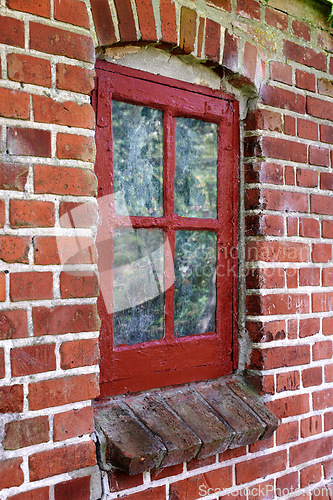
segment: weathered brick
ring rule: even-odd
[[[0,162],[0,189],[3,190],[24,191],[29,171],[29,167],[23,165],[11,163]]]
[[[321,479],[321,465],[319,464],[313,464],[301,470],[300,475],[300,488],[304,488],[312,484],[319,482]]]
[[[262,109],[258,109],[254,111],[249,111],[247,118],[245,122],[245,130],[258,130],[256,129],[264,130],[268,130],[280,132],[283,130],[282,117],[281,113],[277,113],[273,111]]]
[[[307,108],[307,113],[312,116],[329,120],[333,121],[333,102],[325,101],[315,97],[307,96],[306,106]]]
[[[90,228],[97,225],[98,217],[98,208],[95,202],[86,202],[82,203],[78,202],[61,202],[59,206],[59,219],[61,227],[86,227]]]
[[[93,18],[95,22],[95,26],[99,42],[101,46],[105,45],[111,45],[117,41],[115,34],[115,30],[108,1],[109,0],[91,0],[91,7]]]
[[[94,443],[90,441],[91,442],[77,444],[33,454],[29,458],[29,464],[30,480],[35,481],[87,467],[92,466],[96,464],[95,447]]]
[[[14,413],[23,411],[23,401],[24,397],[23,390],[23,386],[18,384],[10,386],[6,386],[0,387],[0,413]]]
[[[326,71],[326,58],[324,53],[316,51],[311,48],[301,46],[295,43],[285,39],[284,44],[284,56],[288,59],[290,59],[304,65],[315,68],[319,70]]]
[[[322,236],[326,238],[333,238],[333,221],[327,220],[323,220],[322,223]]]
[[[310,387],[314,386],[321,385],[322,381],[322,368],[320,367],[312,367],[314,368],[309,368],[302,371],[302,378],[303,386],[306,387]]]
[[[303,237],[315,238],[319,238],[320,236],[320,228],[319,221],[315,219],[305,218],[301,218],[299,222],[299,235]]]
[[[115,0],[115,5],[117,13],[119,30],[120,34],[120,38],[122,42],[129,42],[136,41],[137,37],[134,18],[131,4],[130,0]]]
[[[174,482],[170,484],[170,498],[176,499],[179,498],[196,498],[198,494],[200,485],[204,485],[206,489],[211,488],[210,492],[212,493],[216,490],[214,489],[223,487],[227,488],[232,485],[232,469],[231,466],[212,471],[208,471],[189,478]]]
[[[8,78],[14,81],[25,83],[29,83],[46,87],[51,87],[51,66],[50,61],[43,59],[22,54],[11,53],[7,55],[7,68]]]
[[[300,388],[300,375],[299,371],[290,371],[292,372],[288,372],[277,374],[276,385],[277,389],[277,392],[281,392],[285,391],[296,390]]]
[[[286,109],[297,112],[301,113],[305,113],[305,99],[303,95],[299,93],[293,92],[289,90],[279,88],[267,85],[263,85],[260,94],[263,102],[269,105],[277,108]]]
[[[302,138],[307,139],[314,140],[318,140],[318,124],[312,121],[299,118],[297,120],[297,135]]]
[[[23,461],[22,458],[11,458],[9,459],[0,461],[0,490],[7,488],[10,488],[15,486],[19,486],[23,483],[24,479],[23,470],[22,472],[21,465]]]
[[[92,304],[79,304],[77,305],[71,305],[57,306],[53,308],[41,307],[33,307],[34,336],[48,335],[56,335],[68,333],[76,333],[86,331],[99,331],[100,323],[97,312],[96,305]]]
[[[247,235],[261,235],[284,236],[284,222],[283,217],[279,216],[271,215],[261,215],[263,216],[255,215],[251,215],[246,217],[245,222],[245,229]]]
[[[313,293],[312,296],[312,303],[313,311],[316,312],[332,311],[333,309],[333,292],[329,293],[323,292],[319,292],[317,293]]]
[[[47,123],[51,123],[73,127],[78,127],[83,128],[94,129],[95,123],[94,113],[91,105],[86,103],[82,104],[78,104],[72,101],[60,102],[56,101],[52,98],[40,95],[34,95],[33,98],[34,116],[36,122]]]
[[[272,79],[286,84],[291,86],[292,82],[292,68],[290,65],[281,63],[276,61],[272,61],[270,65],[270,74]]]
[[[315,392],[312,394],[313,404],[313,409],[315,410],[319,410],[328,408],[332,407],[333,403],[333,390],[331,389],[326,389],[319,391]]]
[[[298,168],[296,171],[296,182],[298,186],[305,187],[317,187],[318,185],[318,172],[314,170],[306,169],[302,169]]]
[[[285,14],[269,7],[266,7],[265,12],[265,19],[268,25],[272,26],[278,29],[285,31],[288,29],[288,16]]]
[[[28,254],[30,246],[30,238],[21,236],[9,235],[0,236],[0,259],[6,262],[11,263],[17,262],[26,264],[29,262],[28,258]]]
[[[320,175],[320,185],[321,189],[325,190],[329,190],[333,191],[333,173],[323,172]]]
[[[49,157],[51,156],[51,132],[48,130],[44,130],[28,128],[16,128],[12,127],[8,129],[7,136],[7,145],[8,153],[14,155]]]
[[[93,42],[90,37],[82,35],[69,31],[46,25],[33,22],[30,22],[30,48],[36,50],[52,54],[66,56],[70,58],[76,59],[88,62],[94,62],[95,58],[95,52]]]
[[[309,150],[309,161],[310,165],[329,166],[329,153],[330,153],[328,149],[320,147],[310,145]]]
[[[28,327],[27,314],[26,310],[16,309],[12,310],[0,310],[0,340],[23,338],[28,336]]]
[[[219,42],[220,38],[221,26],[217,23],[212,20],[208,19],[206,21],[206,31],[205,50],[205,54],[209,59],[213,61],[218,62],[220,57],[220,44]]]
[[[136,474],[131,476],[121,470],[113,469],[108,474],[108,479],[110,490],[111,492],[115,492],[138,486],[143,485],[143,474]],[[168,477],[172,475],[176,475],[183,471],[182,464],[173,466],[151,470],[151,476],[152,480]]]
[[[6,374],[5,365],[5,360],[4,349],[2,348],[0,348],[0,379],[4,378]]]
[[[311,37],[311,29],[309,24],[305,22],[301,21],[297,19],[293,19],[292,24],[292,26],[293,34],[307,41],[310,41]]]
[[[315,91],[316,89],[316,78],[314,74],[303,71],[299,69],[296,69],[296,87],[311,91]]]
[[[332,256],[332,246],[329,244],[320,243],[316,244],[313,244],[312,253],[312,261],[315,262],[327,262],[331,260]]]
[[[162,41],[169,45],[177,45],[177,31],[176,18],[175,5],[172,0],[160,0],[160,13],[161,21]]]
[[[322,274],[323,286],[333,286],[333,269],[332,267],[330,268],[325,268],[322,270]]]
[[[54,11],[54,18],[59,21],[84,27],[89,29],[89,22],[87,10],[86,5],[83,1],[77,0],[55,0]]]
[[[319,332],[320,328],[320,319],[318,318],[309,318],[305,319],[300,319],[299,326],[299,337],[302,338],[312,336]],[[316,269],[316,271],[321,271],[318,269]]]
[[[30,98],[28,93],[20,91],[4,88],[0,88],[0,116],[8,118],[12,118],[24,120],[28,120],[30,116]]]
[[[8,500],[49,500],[49,487],[44,487],[40,488],[31,490],[12,496],[8,497]]]
[[[95,196],[97,189],[97,180],[94,174],[91,170],[87,169],[64,167],[56,167],[44,165],[34,165],[34,179],[35,193],[43,193],[60,194],[78,196]]]
[[[53,202],[30,200],[12,199],[10,202],[10,224],[12,228],[29,227],[50,227],[54,226],[55,220],[55,211]]]
[[[292,141],[270,137],[265,136],[261,140],[261,146],[263,155],[268,157],[291,161],[302,163],[307,163],[307,146],[304,144]]]
[[[181,10],[180,35],[180,39],[179,44],[180,48],[186,53],[191,53],[194,49],[195,40],[196,36],[196,23],[197,15],[195,11],[186,7],[182,7]]]
[[[232,9],[231,2],[230,0],[205,0],[205,3],[210,6],[216,7],[216,8],[230,12],[231,12]]]
[[[37,345],[22,347],[11,349],[11,361],[12,375],[15,377],[56,370],[55,344],[40,344]]]
[[[71,271],[73,272],[62,272],[60,276],[60,282],[61,298],[87,297],[93,297],[98,296],[99,291],[98,276],[95,272]]]
[[[24,47],[24,24],[22,20],[15,19],[7,16],[0,16],[0,43],[4,44],[9,46]]]
[[[37,410],[54,406],[59,406],[76,402],[83,401],[95,398],[99,393],[98,374],[86,374],[88,375],[83,375],[46,380],[37,382],[33,382],[29,384],[29,393],[28,397],[30,410]]]
[[[281,320],[281,321],[255,322],[246,322],[246,329],[248,333],[250,339],[254,342],[270,342],[276,340],[283,340],[286,336],[285,332],[286,328],[285,321]]]
[[[6,0],[6,5],[11,9],[33,14],[44,17],[50,17],[50,0],[40,0],[36,2],[32,0]]]
[[[13,421],[5,424],[5,436],[3,443],[4,449],[9,450],[14,450],[38,444],[49,441],[49,422],[47,416],[39,416],[39,417],[16,421]]]
[[[268,349],[254,349],[252,352],[251,366],[256,369],[268,369],[297,366],[310,363],[310,347],[306,345],[295,345],[297,346],[285,347],[276,347]]]
[[[152,4],[151,0],[136,0],[136,5],[138,14],[140,31],[141,33],[141,39],[145,41],[157,41],[156,30],[154,15]]]
[[[86,476],[78,478],[72,480],[56,484],[54,490],[54,495],[55,500],[71,499],[90,500],[90,476]]]
[[[93,432],[94,426],[92,407],[83,407],[85,408],[76,409],[61,413],[55,413],[53,420],[53,437],[54,441],[61,441]]]
[[[39,236],[34,238],[34,245],[35,255],[34,253],[35,264],[39,265],[62,264],[92,264],[97,262],[97,258],[96,249],[92,238],[83,236],[81,237],[61,236],[57,237],[53,236]]]
[[[163,486],[159,486],[154,488],[149,488],[143,491],[136,493],[126,495],[127,500],[165,500],[166,496],[166,488],[163,484]]]
[[[328,196],[312,194],[310,197],[311,203],[311,211],[312,213],[321,214],[333,215],[332,197]]]
[[[99,362],[99,358],[98,339],[83,339],[79,340],[67,342],[63,342],[60,347],[60,358],[61,368],[65,370],[79,367],[95,365]]]
[[[74,159],[83,161],[88,162],[94,162],[96,153],[95,146],[95,142],[93,137],[88,137],[79,135],[58,133],[57,136],[57,157],[60,159]]]
[[[332,356],[332,342],[330,341],[322,341],[320,342],[316,342],[312,347],[312,352],[313,360],[316,361],[324,359],[330,359]]]
[[[299,426],[297,421],[291,421],[289,422],[284,424],[280,424],[276,432],[276,439],[277,445],[282,445],[290,442],[297,441],[299,436],[298,428]]]
[[[254,0],[237,0],[236,13],[241,16],[246,18],[255,19],[259,20],[261,16],[260,13],[260,3]]]
[[[274,401],[270,401],[267,405],[268,409],[274,413],[278,418],[287,418],[293,416],[304,414],[308,413],[310,408],[309,403],[309,394],[301,394],[299,395],[295,395],[288,397],[278,399]]]
[[[51,272],[19,272],[10,274],[10,296],[12,301],[29,300],[44,300],[53,298],[53,276]]]
[[[91,70],[89,70],[75,66],[72,66],[68,64],[58,63],[56,69],[56,85],[58,89],[68,90],[85,94],[89,94],[94,87],[94,72]]]
[[[278,262],[307,262],[310,256],[309,245],[301,243],[282,242],[272,241],[249,241],[246,245],[246,260],[251,261]]]
[[[236,483],[241,484],[266,476],[266,475],[284,470],[287,466],[287,455],[285,450],[273,453],[266,453],[265,456],[255,458],[250,461],[246,461],[236,464]]]
[[[225,32],[224,48],[223,53],[223,58],[222,63],[225,67],[234,72],[237,72],[238,68],[238,54],[239,38],[237,35],[230,33],[227,29]]]
[[[280,288],[284,287],[285,283],[284,270],[280,268],[275,269],[264,268],[266,269],[249,269],[246,276],[246,283],[247,289],[270,288]]]

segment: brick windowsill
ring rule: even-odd
[[[229,448],[235,448],[271,437],[278,425],[278,420],[264,405],[252,387],[239,376],[232,376],[219,379],[159,390],[146,391],[135,395],[117,396],[96,401],[94,405],[94,413],[98,443],[98,451],[100,467],[105,470],[117,468],[132,475],[156,468],[169,466],[189,461],[195,457],[202,459],[224,451]]]

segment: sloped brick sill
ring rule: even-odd
[[[98,444],[98,451],[100,467],[105,470],[117,468],[131,475],[156,468],[174,465],[196,458],[201,459],[224,451],[228,448],[234,448],[256,442],[257,440],[271,437],[278,425],[278,420],[264,405],[252,387],[239,376],[232,376],[210,381],[189,384],[170,389],[154,390],[135,395],[117,396],[96,401],[94,405],[94,414]]]

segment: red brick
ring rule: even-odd
[[[275,400],[268,403],[267,405],[270,411],[271,411],[279,418],[287,418],[293,416],[304,414],[308,413],[310,409],[309,402],[309,394],[301,394]]]
[[[200,58],[202,57],[202,51],[204,40],[205,18],[201,17],[199,19],[198,33],[197,40],[197,57]]]
[[[34,117],[36,122],[47,123],[51,123],[73,127],[87,128],[93,130],[95,125],[94,126],[95,119],[93,110],[91,105],[86,103],[80,105],[72,101],[60,102],[53,100],[52,98],[40,95],[33,95]]]
[[[313,116],[333,121],[333,103],[322,99],[314,98],[316,97],[307,96],[307,101],[306,105],[307,109],[307,113]]]
[[[277,164],[266,162],[261,162],[259,163],[249,163],[245,164],[245,182],[249,183],[256,182],[265,182],[273,184],[282,185],[283,183],[283,167]]]
[[[100,323],[97,313],[96,304],[79,304],[77,305],[71,305],[57,306],[53,308],[41,307],[33,307],[34,336],[48,335],[56,335],[70,333],[77,333],[85,331],[99,331]]]
[[[331,34],[328,30],[327,32],[324,30],[319,30],[318,35],[318,45],[323,48],[329,52],[333,52],[333,44]]]
[[[23,397],[24,399],[23,390],[23,386],[16,384],[11,386],[6,386],[0,387],[0,413],[14,413],[23,411]]]
[[[320,175],[320,185],[321,189],[326,190],[333,190],[333,175],[332,173],[322,172]]]
[[[24,191],[29,171],[29,167],[18,164],[12,163],[5,163],[0,161],[0,189],[3,190]]]
[[[326,238],[333,238],[333,221],[329,220],[323,220],[322,223],[322,236]]]
[[[277,388],[277,392],[296,390],[300,388],[300,375],[299,371],[290,371],[292,372],[288,372],[277,374],[276,379]]]
[[[260,3],[254,0],[237,0],[237,2],[236,13],[241,16],[246,18],[259,20],[261,16],[260,13]]]
[[[316,90],[316,78],[314,74],[304,71],[297,69],[296,70],[296,86],[303,89],[315,92]]]
[[[46,372],[56,370],[55,344],[41,344],[37,345],[29,346],[11,349],[11,360],[12,374],[14,377]]]
[[[238,47],[239,39],[235,34],[230,34],[228,30],[226,30],[225,33],[224,45],[223,56],[222,64],[228,69],[234,72],[236,72],[238,68]]]
[[[98,277],[95,272],[73,271],[69,272],[62,272],[60,276],[60,284],[61,296],[62,298],[87,297],[93,297],[98,296],[99,290]]]
[[[299,119],[297,121],[297,135],[302,138],[307,139],[314,140],[318,140],[318,124],[309,120]]]
[[[232,9],[231,2],[230,0],[205,0],[205,2],[207,5],[215,7],[219,9],[224,10],[228,12],[231,12]]]
[[[160,0],[160,15],[161,21],[162,41],[169,45],[177,45],[177,33],[176,18],[175,5],[172,0]]]
[[[332,342],[330,341],[322,341],[320,342],[316,342],[312,347],[313,356],[313,360],[316,361],[324,359],[330,359],[332,356]]]
[[[290,236],[297,236],[298,234],[298,219],[293,217],[288,217],[287,220],[287,235]]]
[[[81,203],[77,202],[60,202],[59,209],[59,219],[61,227],[87,227],[89,228],[93,226],[97,225],[98,217],[98,212],[96,203],[92,202],[85,202]]]
[[[40,488],[32,490],[31,490],[12,496],[8,497],[8,500],[49,500],[49,487],[42,487],[44,488]]]
[[[262,152],[263,156],[301,163],[307,163],[307,146],[304,144],[287,140],[264,136],[261,140]]]
[[[5,436],[3,443],[4,449],[9,450],[14,450],[30,446],[49,441],[49,422],[47,416],[39,416],[39,417],[16,421],[13,421],[5,424]]]
[[[128,474],[120,470],[115,469],[111,469],[108,473],[108,480],[111,493],[112,492],[117,492],[126,489],[142,485],[143,483],[143,474],[128,475]],[[174,470],[178,471],[178,474],[183,472],[183,464],[179,464],[179,465],[156,469],[151,469],[151,479],[153,480],[172,476]]]
[[[30,48],[36,50],[52,54],[66,56],[71,58],[93,63],[95,60],[95,52],[92,38],[69,31],[38,23],[30,22]]]
[[[293,167],[291,166],[286,166],[285,169],[285,184],[288,185],[295,185],[295,172]]]
[[[284,424],[280,424],[276,432],[276,439],[277,445],[280,445],[299,440],[298,439],[298,422],[296,421],[292,421]]]
[[[4,378],[5,376],[5,362],[4,349],[2,348],[0,348],[0,379]]]
[[[2,302],[6,300],[6,282],[5,273],[0,273],[0,301]]]
[[[76,409],[61,413],[55,413],[53,421],[53,437],[54,441],[61,441],[93,432],[94,426],[92,407],[83,407],[85,408]]]
[[[319,391],[315,392],[312,394],[313,402],[313,408],[316,412],[316,410],[326,409],[332,406],[333,404],[333,389],[326,389]]]
[[[323,286],[333,286],[333,268],[325,268],[322,270]]]
[[[0,489],[10,488],[15,486],[19,486],[23,483],[24,479],[23,471],[20,467],[23,461],[22,458],[12,458],[0,461]]]
[[[245,123],[245,130],[258,130],[256,129],[265,130],[269,130],[273,131],[282,132],[283,128],[282,121],[282,114],[278,113],[269,110],[261,109],[257,109],[257,110],[249,112]]]
[[[331,293],[314,293],[312,296],[312,303],[313,311],[316,312],[332,311],[333,309],[333,292]]]
[[[321,141],[326,143],[331,144],[333,143],[333,128],[332,126],[324,125],[321,124],[320,127],[320,137]]]
[[[328,149],[310,145],[309,150],[309,161],[310,165],[329,166],[329,151]]]
[[[108,0],[92,0],[91,3],[91,8],[95,26],[99,42],[101,46],[111,45],[117,41],[115,34],[115,31]]]
[[[269,342],[277,340],[281,340],[286,337],[285,330],[286,330],[285,321],[279,321],[257,322],[252,322],[248,321],[245,326],[250,339],[253,342]]]
[[[310,196],[311,202],[311,212],[313,213],[322,214],[333,215],[332,197],[330,196],[316,195],[312,195]]]
[[[37,410],[54,406],[59,406],[76,402],[83,401],[95,398],[99,393],[98,377],[97,374],[89,374],[77,376],[60,378],[29,383],[29,410]]]
[[[322,322],[322,333],[325,335],[332,335],[333,331],[333,317],[323,317]]]
[[[48,130],[43,130],[28,128],[14,128],[8,128],[7,137],[7,145],[8,153],[14,155],[49,157],[51,156],[51,132]]]
[[[213,456],[210,456],[203,459],[194,458],[187,463],[187,470],[189,471],[201,468],[206,466],[211,465],[216,462],[216,458],[213,454]]]
[[[245,77],[250,79],[250,81],[255,81],[257,62],[257,54],[258,52],[257,47],[246,41],[245,44],[244,50],[243,69],[243,74]]]
[[[333,412],[328,412],[324,414],[324,431],[326,432],[332,430],[333,426]],[[332,462],[331,460],[329,467],[328,464],[324,463],[324,466],[325,478],[329,477],[333,477]]]
[[[94,442],[88,442],[86,443],[75,444],[62,448],[58,448],[38,453],[32,454],[29,458],[29,464],[30,480],[35,481],[87,467],[92,466],[96,464],[96,454]]]
[[[151,0],[136,0],[136,4],[139,21],[139,25],[141,34],[141,39],[147,41],[157,41],[156,30],[154,15],[152,4]]]
[[[315,238],[319,238],[320,236],[320,228],[319,221],[315,219],[305,218],[301,218],[300,220],[299,231],[299,235],[303,237]]]
[[[120,37],[121,42],[129,42],[136,41],[137,39],[135,24],[130,0],[115,0],[115,5],[117,13],[118,18],[118,22]]]
[[[299,167],[296,171],[296,182],[298,186],[305,187],[317,187],[318,185],[318,172],[314,170],[305,169],[301,169]]]
[[[29,227],[53,227],[55,222],[55,211],[53,202],[30,200],[11,199],[10,202],[10,224],[12,228]]]
[[[322,432],[321,416],[317,415],[316,416],[312,416],[304,419],[301,422],[301,437],[306,438],[308,437]]]
[[[24,83],[29,83],[46,87],[51,87],[52,80],[51,79],[51,66],[50,61],[43,59],[22,54],[11,53],[7,55],[7,67],[8,79]]]
[[[30,98],[28,93],[23,92],[9,89],[5,88],[0,88],[0,116],[8,118],[14,118],[24,120],[28,120],[30,117]]]
[[[266,8],[265,15],[265,19],[268,25],[275,27],[281,30],[286,31],[288,28],[288,16],[285,14],[274,9],[267,7]]]
[[[23,21],[5,16],[0,16],[0,43],[4,44],[9,46],[24,47],[24,25]]]
[[[188,7],[181,7],[180,30],[180,38],[179,45],[183,52],[188,54],[194,51],[194,47],[196,35],[196,23],[197,15],[195,10],[187,8]]]
[[[80,367],[94,365],[98,364],[99,358],[98,339],[83,339],[81,340],[71,341],[62,343],[60,347],[61,368],[65,370]]]
[[[306,47],[301,46],[295,43],[285,39],[284,44],[284,56],[288,59],[290,59],[306,66],[313,67],[319,70],[326,71],[326,57],[322,52],[318,52],[313,49]]]
[[[330,80],[323,78],[318,78],[317,82],[319,94],[328,96],[329,97],[333,97],[333,82]]]
[[[302,378],[303,386],[307,388],[307,387],[318,386],[316,385],[321,385],[322,381],[322,368],[320,367],[312,367],[314,368],[309,368],[302,371]]]
[[[53,276],[51,272],[42,273],[40,272],[24,272],[20,273],[12,273],[10,276],[10,296],[12,301],[29,300],[44,300],[53,298]]]
[[[326,365],[324,368],[324,378],[325,382],[333,382],[333,365]]]
[[[175,482],[170,484],[170,499],[184,498],[197,498],[200,485],[204,486],[208,494],[213,492],[218,488],[229,488],[232,484],[232,468],[231,466],[199,474],[192,477]]]
[[[293,19],[292,24],[293,34],[307,41],[310,41],[311,37],[311,32],[310,25],[297,19]]]
[[[276,483],[276,492],[278,497],[284,496],[287,491],[290,492],[296,490],[298,487],[298,473],[296,472],[292,472],[292,473],[284,475],[281,477],[277,478]]]
[[[329,244],[320,243],[316,244],[313,244],[312,255],[312,261],[315,262],[328,262],[331,260],[332,256],[332,246]]]
[[[29,249],[30,245],[30,238],[21,236],[14,236],[7,235],[3,236],[0,236],[0,259],[6,262],[11,263],[17,262],[18,263],[29,263],[28,256]]]
[[[283,217],[279,216],[269,215],[251,215],[246,217],[245,223],[246,235],[267,235],[284,236],[284,222]]]
[[[305,113],[305,100],[304,96],[298,93],[276,87],[270,86],[265,84],[261,87],[261,91],[260,95],[264,103],[271,106],[282,109],[286,109],[300,113]]]
[[[276,347],[268,349],[253,349],[251,356],[251,366],[255,369],[263,369],[267,370],[277,368],[297,366],[310,363],[310,347],[306,345],[303,346],[299,345],[284,347]]]
[[[307,197],[304,193],[300,193],[289,191],[276,190],[264,189],[261,193],[261,207],[268,210],[289,211],[298,212],[307,212],[308,208],[308,202]]]
[[[312,336],[319,332],[320,328],[320,319],[318,318],[310,318],[306,319],[301,319],[299,325],[299,337],[302,338]]]
[[[97,256],[95,246],[92,238],[88,237],[61,236],[57,237],[53,236],[39,236],[34,238],[34,245],[35,253],[34,257],[36,265],[65,264],[92,264],[97,262]]]
[[[27,13],[33,14],[44,17],[50,17],[50,0],[39,0],[38,2],[31,0],[6,0],[6,4],[10,9],[17,10]]]
[[[298,287],[298,270],[296,269],[287,269],[286,272],[286,278],[287,288],[289,289]]]
[[[314,464],[305,468],[300,471],[300,488],[304,488],[312,484],[319,482],[321,479],[321,464]]]
[[[71,500],[79,499],[82,500],[90,500],[90,476],[85,476],[61,483],[55,485],[54,491],[55,493],[55,500],[64,500],[62,499]]]
[[[69,64],[58,63],[56,69],[56,85],[58,89],[68,90],[85,94],[89,94],[94,87],[94,72],[91,70],[89,70],[75,66],[67,65]]]
[[[263,375],[259,373],[256,373],[252,372],[251,374],[249,373],[246,374],[246,380],[248,380],[250,384],[254,386],[259,394],[261,395],[266,394],[275,394],[275,389],[274,376],[272,375]]]
[[[84,27],[89,29],[89,22],[88,15],[85,3],[83,1],[75,0],[55,0],[54,11],[54,18],[59,21]]]
[[[158,486],[160,487],[146,489],[140,492],[126,495],[126,499],[129,500],[165,500],[166,496],[166,491],[165,486]],[[171,500],[171,495],[170,498]]]
[[[251,269],[247,270],[246,283],[247,289],[272,288],[281,288],[285,286],[284,270],[280,268],[275,269],[264,268],[266,269]]]
[[[287,463],[287,455],[285,450],[279,452],[273,453],[267,453],[263,456],[255,458],[250,461],[248,460],[242,463],[236,464],[236,484],[240,484],[248,482],[258,478],[263,477],[269,474],[275,473],[286,469]]]
[[[56,167],[44,165],[34,165],[34,181],[35,193],[43,193],[60,194],[78,196],[95,196],[97,189],[97,181],[95,175],[91,170],[87,169],[64,167]]]
[[[286,135],[290,135],[295,136],[296,134],[296,120],[295,118],[288,115],[285,115],[284,118],[284,132]]]
[[[246,245],[246,257],[247,261],[281,262],[307,262],[310,256],[309,245],[300,243],[296,243],[271,241],[249,241]]]
[[[13,310],[4,310],[0,311],[0,340],[14,339],[19,338],[24,338],[28,336],[28,329],[27,310],[15,309]]]
[[[286,84],[288,85],[292,85],[292,68],[290,65],[281,63],[276,61],[272,61],[270,67],[270,74],[272,79]]]
[[[95,158],[95,142],[93,137],[87,137],[79,135],[58,133],[57,136],[57,157],[60,159],[74,159],[83,161],[88,162],[94,162]]]

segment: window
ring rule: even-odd
[[[97,86],[93,97],[97,120],[96,136],[97,150],[96,173],[99,184],[99,203],[101,220],[97,239],[101,288],[99,310],[102,323],[100,344],[101,356],[101,396],[124,393],[218,377],[231,373],[236,364],[237,334],[237,225],[238,199],[238,107],[233,98],[222,92],[153,75],[104,62],[97,62]]]

